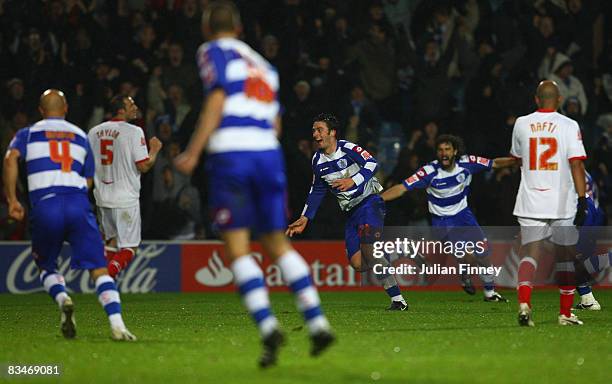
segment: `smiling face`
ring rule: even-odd
[[[125,120],[127,121],[131,121],[136,119],[139,115],[139,109],[132,98],[131,97],[127,97],[124,101],[125,116]]]
[[[333,152],[336,148],[336,130],[330,130],[326,122],[322,121],[315,121],[312,128],[312,136],[316,144],[317,148],[328,154]]]
[[[443,169],[447,170],[448,169],[452,169],[454,165],[456,156],[458,151],[454,148],[452,144],[448,142],[442,142],[438,144],[436,151],[437,153],[437,158]]]

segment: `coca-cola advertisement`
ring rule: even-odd
[[[126,269],[118,276],[117,281],[118,288],[125,293],[172,292],[180,291],[181,245],[168,243],[157,243],[142,243],[136,256]],[[0,293],[24,294],[44,291],[39,279],[39,273],[31,255],[31,247],[29,243],[19,242],[0,244]],[[65,245],[62,250],[58,260],[58,270],[65,278],[67,289],[71,292],[95,292],[95,287],[87,272],[82,270],[74,270],[70,268],[70,259],[71,251],[69,246]]]

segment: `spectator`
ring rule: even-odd
[[[161,83],[165,90],[171,85],[175,84],[178,85],[190,95],[192,95],[194,91],[194,87],[198,85],[196,70],[193,63],[184,63],[184,57],[183,46],[177,42],[172,42],[168,48],[168,59],[167,64],[162,67],[161,74]]]
[[[571,97],[576,97],[580,104],[581,109],[580,110],[581,115],[585,115],[588,108],[588,101],[581,81],[572,75],[574,67],[569,58],[563,54],[557,53],[551,67],[552,74],[549,75],[549,79],[555,81],[559,87],[559,90],[563,100],[567,100]],[[561,110],[565,111],[566,107],[564,103]]]
[[[387,33],[381,25],[375,24],[370,24],[368,31],[368,38],[357,42],[349,51],[344,64],[349,64],[353,62],[357,62],[360,82],[362,84],[367,96],[376,104],[381,113],[388,112],[385,116],[389,116],[392,112],[389,107],[394,103],[390,99],[396,89],[395,51],[391,43],[389,42]]]

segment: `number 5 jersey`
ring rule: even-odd
[[[139,205],[139,197],[141,185],[140,180],[140,173],[137,168],[137,163],[147,161],[149,157],[144,134],[141,128],[121,120],[111,120],[98,125],[89,131],[88,137],[95,160],[95,175],[94,179],[95,185],[94,194],[97,206],[109,208],[125,208]]]

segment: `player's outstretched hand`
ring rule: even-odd
[[[348,190],[353,187],[355,183],[352,178],[344,178],[342,179],[338,179],[333,181],[331,184],[332,187],[337,189],[343,192]]]
[[[156,137],[154,135],[149,141],[149,148],[156,153],[160,151],[163,145],[161,141]]]
[[[309,219],[304,216],[302,216],[294,222],[290,224],[289,225],[287,230],[286,231],[286,235],[290,236],[291,237],[296,234],[300,234],[303,232],[307,225]]]
[[[25,213],[23,206],[21,205],[19,201],[15,201],[10,203],[9,204],[9,217],[19,221],[23,220]]]
[[[185,151],[177,156],[174,160],[174,166],[176,170],[180,172],[188,175],[192,173],[198,162],[198,157],[187,151]]]

